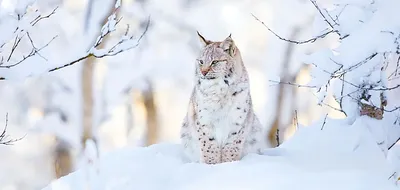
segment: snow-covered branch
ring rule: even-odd
[[[44,16],[40,14],[38,10],[37,10],[32,13],[28,13],[18,14],[17,21],[18,19],[18,26],[16,27],[12,37],[4,40],[4,44],[0,38],[0,42],[0,65],[0,69],[10,69],[25,62],[30,58],[34,56],[40,56],[43,60],[48,61],[45,57],[40,54],[40,51],[48,46],[57,36],[55,36],[51,39],[43,47],[37,47],[34,42],[29,33],[29,28],[34,26],[39,22],[55,14],[58,7],[56,7],[52,12]],[[150,24],[150,17],[148,18],[147,25],[140,37],[136,39],[133,35],[128,35],[129,29],[129,25],[126,31],[119,41],[110,47],[99,49],[100,46],[103,42],[103,40],[116,30],[116,26],[120,23],[121,18],[117,18],[117,13],[122,3],[118,0],[116,2],[114,11],[108,17],[108,21],[102,26],[101,33],[97,38],[93,45],[89,49],[89,50],[72,59],[67,59],[68,61],[57,66],[49,67],[40,72],[52,72],[75,64],[90,57],[100,58],[117,55],[123,52],[134,48],[138,46],[141,40],[145,35]],[[24,55],[19,60],[14,57],[15,50],[20,46],[20,42],[25,38],[28,40],[32,48],[30,52],[26,55]],[[0,76],[0,80],[7,80],[10,78],[6,76]],[[11,45],[9,52],[7,55],[6,50],[7,44]],[[28,14],[30,18],[25,18]],[[29,27],[26,27],[28,23]]]
[[[55,36],[47,43],[43,46],[39,48],[35,46],[32,38],[29,33],[29,29],[34,26],[42,20],[50,17],[55,14],[58,7],[55,7],[52,12],[44,16],[37,10],[27,15],[27,13],[17,15],[17,25],[13,28],[6,28],[9,30],[14,30],[8,39],[0,39],[0,68],[10,68],[18,65],[33,56],[38,55],[46,60],[43,56],[40,55],[40,51],[48,46],[57,36]],[[15,53],[17,49],[21,44],[21,42],[24,38],[28,39],[32,48],[29,54],[23,55],[21,59],[15,58]],[[6,50],[2,49],[6,47],[9,43],[11,46],[8,54]]]
[[[132,49],[138,46],[140,42],[146,33],[150,24],[150,16],[148,19],[147,24],[145,29],[139,38],[135,40],[134,36],[127,36],[129,28],[128,26],[125,35],[120,38],[121,39],[110,48],[98,49],[97,48],[102,42],[104,38],[114,31],[115,31],[115,26],[120,22],[115,17],[115,13],[109,17],[109,22],[108,22],[102,27],[101,34],[96,41],[92,47],[89,51],[85,53],[85,55],[71,61],[58,67],[52,68],[47,71],[52,72],[72,65],[90,57],[101,58],[109,56],[114,56],[125,51]],[[112,20],[110,20],[111,16]]]
[[[312,43],[332,33],[337,34],[337,40],[340,45],[334,49],[324,49],[307,56],[303,61],[312,66],[310,73],[313,79],[307,84],[303,85],[291,83],[289,85],[316,89],[316,96],[321,104],[333,108],[335,107],[324,103],[328,89],[332,89],[334,98],[340,104],[340,109],[335,109],[346,114],[348,120],[354,122],[358,117],[367,116],[383,122],[388,122],[392,124],[382,126],[381,134],[385,133],[387,140],[377,140],[379,146],[388,148],[399,139],[399,129],[386,129],[398,120],[400,107],[398,100],[389,97],[388,93],[399,90],[400,86],[399,78],[400,46],[399,40],[400,36],[400,15],[396,7],[400,7],[400,2],[395,0],[377,1],[362,1],[355,3],[351,1],[333,1],[334,8],[329,10],[322,7],[314,0],[310,0],[317,13],[315,18],[325,25],[318,28],[325,28],[325,32],[307,40],[297,41],[282,37],[253,15],[253,17],[278,38],[287,42],[297,44]],[[271,81],[275,83],[283,83],[279,81]]]

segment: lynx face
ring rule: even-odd
[[[204,45],[199,57],[195,60],[197,61],[196,66],[196,72],[199,77],[203,79],[210,79],[210,80],[226,76],[231,74],[233,69],[235,68],[236,60],[235,62],[236,52],[236,47],[231,37],[227,37],[224,41],[218,42],[213,42],[206,40],[199,34],[198,34],[203,44]]]

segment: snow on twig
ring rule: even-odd
[[[32,39],[29,34],[28,28],[24,27],[24,22],[20,20],[26,15],[23,15],[18,17],[19,23],[20,25],[15,28],[14,32],[13,32],[15,37],[11,37],[13,38],[7,42],[3,43],[0,47],[0,68],[7,68],[7,69],[18,65],[33,56],[38,55],[45,59],[43,56],[41,56],[39,52],[43,49],[47,47],[54,39],[58,37],[59,36],[54,36],[50,41],[43,46],[39,48],[37,48],[34,44]],[[27,37],[32,47],[31,52],[27,55],[23,55],[23,59],[16,61],[12,60],[13,57],[16,49],[19,47],[20,43],[24,37]],[[40,14],[37,15],[33,20],[29,21],[28,20],[30,27],[36,26],[35,25],[43,19],[49,18],[51,16],[55,14],[58,7],[56,7],[52,12],[44,16]],[[10,53],[7,55],[3,55],[2,53],[2,49],[6,44],[11,42],[12,40],[13,42]],[[38,13],[38,10],[36,10],[35,13]]]
[[[325,32],[307,40],[298,41],[283,37],[271,29],[262,21],[254,15],[251,15],[277,38],[290,43],[299,44],[312,43],[327,36],[332,33],[336,33],[339,46],[333,49],[329,48],[319,51],[308,56],[304,62],[313,66],[310,74],[313,79],[307,84],[298,84],[282,81],[270,81],[270,82],[295,86],[301,88],[308,88],[316,90],[316,97],[320,104],[341,112],[348,117],[354,118],[363,115],[367,115],[378,120],[382,120],[384,112],[391,119],[395,119],[394,124],[398,123],[399,116],[392,113],[400,111],[400,106],[396,104],[396,100],[387,100],[387,92],[400,89],[400,84],[394,80],[399,79],[400,51],[400,37],[398,10],[393,7],[400,6],[399,2],[395,0],[390,0],[375,4],[365,1],[356,5],[347,3],[346,1],[336,4],[334,9],[329,10],[325,9],[318,5],[316,0],[309,0],[317,11],[317,16],[323,20],[322,25],[326,28]],[[324,102],[328,89],[332,89],[333,96],[339,104],[339,109]],[[387,136],[393,136],[391,142],[396,139],[395,144],[400,138],[393,132],[389,132]],[[388,73],[388,78],[385,74],[388,69],[392,69]],[[377,39],[370,39],[373,35]],[[387,81],[391,81],[390,86]],[[389,17],[394,19],[387,20]],[[396,14],[398,16],[389,16]],[[388,65],[392,64],[391,68]]]
[[[100,58],[117,55],[121,53],[137,47],[142,39],[146,34],[150,24],[150,17],[148,17],[147,24],[143,32],[138,39],[135,39],[133,35],[128,35],[129,29],[129,25],[125,33],[116,44],[108,48],[97,49],[103,42],[104,38],[108,37],[110,34],[116,30],[116,25],[120,22],[122,18],[117,18],[117,14],[116,14],[119,10],[121,3],[120,1],[116,1],[114,10],[108,18],[108,21],[102,26],[100,34],[94,43],[88,51],[84,53],[80,56],[56,67],[45,70],[42,72],[51,72],[56,71],[61,69],[75,64],[90,57]],[[27,30],[17,28],[16,31],[20,31],[20,33],[17,33],[12,47],[10,55],[5,59],[4,56],[1,56],[0,61],[0,69],[9,69],[22,63],[31,57],[37,55],[47,61],[40,53],[41,50],[49,45],[57,36],[53,37],[49,42],[42,47],[38,48],[34,45],[34,42],[27,31]],[[23,37],[27,36],[32,48],[31,52],[27,55],[23,56],[23,59],[10,64],[11,55],[12,56],[14,51],[18,46]],[[30,21],[31,26],[35,25],[40,21],[47,18],[56,13],[57,7],[49,14],[44,16],[38,15],[34,20]],[[6,80],[8,79],[0,75],[0,80]],[[0,47],[0,52],[1,54],[1,49],[4,45],[3,43]]]
[[[135,41],[134,36],[124,36],[114,45],[111,48],[97,49],[96,48],[102,41],[105,37],[109,35],[112,31],[109,31],[120,21],[116,22],[113,22],[116,24],[112,27],[108,26],[107,27],[103,27],[100,35],[93,46],[92,47],[85,55],[74,60],[68,63],[58,67],[54,68],[48,70],[48,72],[52,72],[72,65],[78,62],[88,58],[90,57],[101,58],[109,56],[114,56],[125,51],[135,48],[140,44],[140,42],[146,33],[150,24],[150,18],[149,16],[145,30],[142,33],[140,37],[136,40]],[[105,25],[109,25],[108,21]],[[126,35],[129,32],[125,32]]]

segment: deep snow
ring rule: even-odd
[[[369,123],[373,119],[361,117],[352,125],[347,125],[345,120],[335,120],[328,118],[322,129],[323,119],[308,127],[300,127],[293,137],[277,148],[265,150],[264,155],[249,154],[240,161],[213,165],[209,165],[189,162],[184,158],[181,146],[177,144],[161,143],[149,147],[133,148],[125,148],[115,151],[103,156],[92,165],[81,169],[49,184],[44,190],[74,190],[85,189],[89,183],[93,190],[191,190],[204,189],[213,190],[228,189],[232,190],[247,189],[256,190],[260,189],[293,190],[386,190],[397,189],[396,184],[397,175],[392,175],[395,171],[396,158],[389,162],[382,150],[377,145],[364,123]]]

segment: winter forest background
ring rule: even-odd
[[[318,125],[321,129],[336,126],[356,127],[356,123],[367,129],[385,157],[397,158],[394,145],[400,136],[397,106],[400,102],[399,80],[400,25],[399,2],[394,0],[177,0],[59,0],[0,0],[0,119],[0,126],[7,126],[6,131],[0,138],[7,145],[0,145],[0,190],[27,190],[43,188],[54,180],[75,171],[94,159],[118,149],[129,147],[141,147],[161,143],[179,143],[179,130],[186,110],[193,84],[194,63],[200,47],[196,31],[211,40],[221,40],[231,34],[241,52],[250,77],[251,94],[256,113],[265,127],[279,129],[279,144],[290,139],[299,128]],[[393,166],[388,179],[397,181],[397,162],[392,160]],[[349,140],[342,136],[336,136],[339,142]],[[301,146],[309,146],[311,142],[307,142]]]

